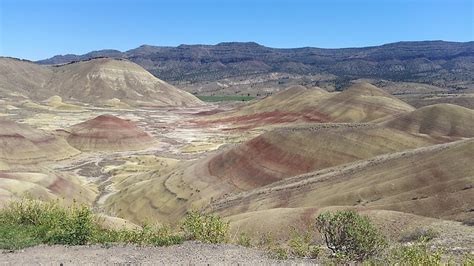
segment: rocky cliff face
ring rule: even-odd
[[[181,45],[177,47],[141,46],[123,53],[113,50],[105,50],[92,52],[84,55],[72,55],[58,56],[38,62],[42,64],[58,64],[100,56],[126,58],[142,66],[156,76],[175,84],[213,82],[236,77],[243,77],[259,75],[267,75],[275,72],[296,75],[311,76],[317,74],[336,75],[339,79],[374,78],[427,83],[443,87],[450,87],[459,89],[474,88],[474,42],[461,43],[438,41],[423,41],[421,42],[401,42],[371,47],[359,48],[325,49],[307,47],[291,49],[279,49],[266,47],[255,43],[220,43],[216,45]]]

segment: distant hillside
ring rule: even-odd
[[[61,102],[62,100],[86,103],[102,106],[125,106],[130,105],[153,106],[189,106],[198,105],[202,103],[198,98],[167,83],[157,78],[138,65],[126,60],[118,60],[107,58],[100,58],[56,66],[43,66],[26,61],[0,57],[0,98],[43,101],[53,96]]]
[[[210,92],[214,93],[232,86],[234,93],[241,93],[244,87],[255,86],[254,90],[265,91],[265,88],[285,84],[285,87],[295,82],[303,82],[312,85],[337,89],[344,87],[348,80],[359,78],[369,78],[426,83],[442,87],[450,87],[456,89],[474,89],[474,42],[463,43],[439,41],[422,41],[418,42],[401,42],[361,48],[325,49],[308,47],[302,48],[282,49],[270,48],[254,43],[220,43],[216,45],[181,45],[177,47],[164,47],[144,45],[125,52],[113,50],[101,50],[82,55],[60,55],[37,62],[43,64],[60,64],[97,57],[106,57],[125,58],[140,65],[156,76],[176,85],[180,84],[189,91],[206,93]],[[244,86],[238,86],[242,79],[252,81]]]

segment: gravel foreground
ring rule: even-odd
[[[224,265],[253,265],[286,264],[312,264],[311,261],[281,261],[269,258],[269,256],[262,251],[234,245],[222,244],[205,244],[197,242],[186,242],[182,244],[168,247],[153,247],[119,246],[106,247],[98,246],[48,246],[42,245],[12,252],[4,251],[0,255],[0,265],[105,265],[117,264],[132,265],[174,265],[178,264],[183,265]]]

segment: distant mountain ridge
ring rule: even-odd
[[[42,64],[59,64],[99,57],[125,58],[140,65],[158,77],[175,84],[182,83],[211,82],[234,77],[244,77],[248,75],[263,75],[271,73],[284,73],[300,75],[329,74],[344,79],[370,78],[427,83],[442,87],[448,87],[460,89],[474,88],[474,42],[419,41],[415,42],[399,42],[370,47],[329,49],[307,47],[299,48],[271,48],[252,42],[230,42],[213,45],[180,45],[176,47],[168,47],[144,45],[125,52],[114,50],[105,50],[95,51],[82,55],[60,55],[36,62]]]

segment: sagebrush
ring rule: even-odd
[[[326,212],[321,214],[317,217],[315,225],[317,229],[321,234],[327,246],[335,255],[349,259],[362,260],[378,254],[387,247],[388,243],[385,237],[373,224],[367,216],[360,215],[354,211],[337,211],[335,212]]]

